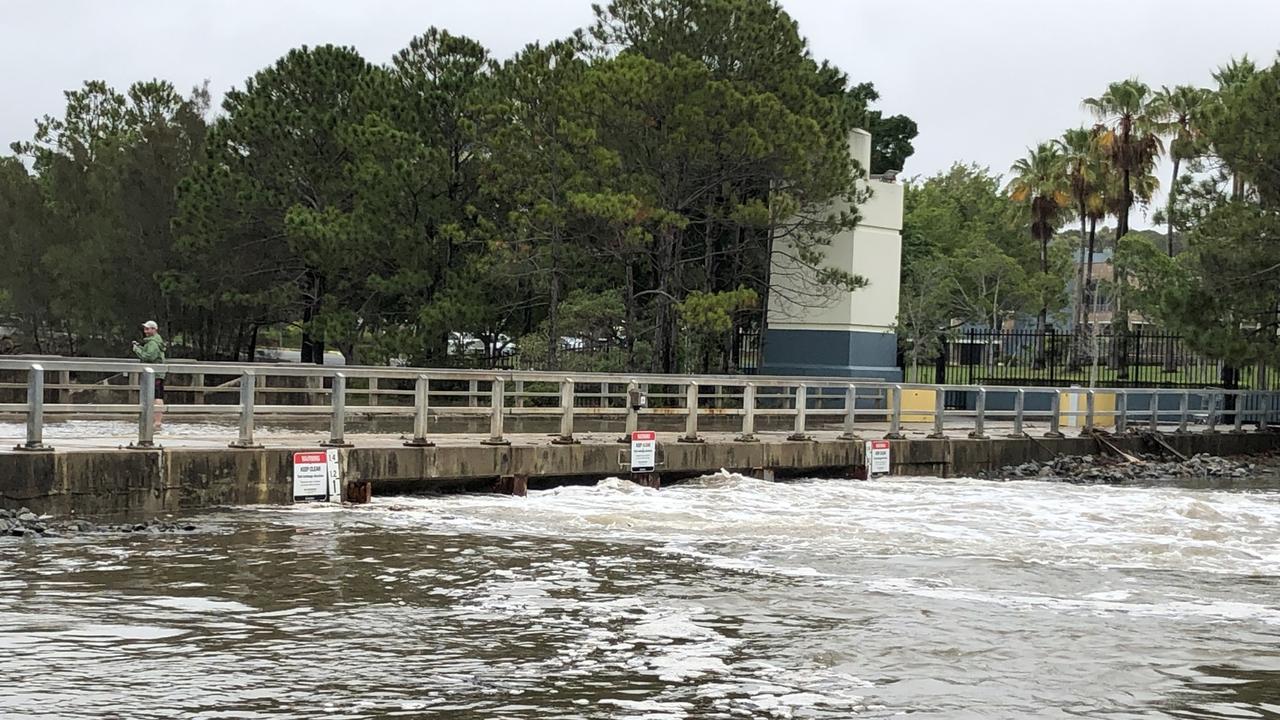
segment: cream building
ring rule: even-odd
[[[820,290],[813,281],[812,272],[797,268],[789,259],[786,242],[780,240],[770,273],[775,290],[771,292],[761,373],[772,374],[828,376],[900,380],[902,371],[897,365],[895,325],[898,311],[903,207],[903,187],[889,179],[873,177],[858,184],[870,191],[870,197],[858,207],[860,219],[854,230],[837,235],[825,250],[825,264],[866,277],[868,286],[853,292]],[[849,137],[850,152],[863,168],[870,168],[871,134],[857,129]]]

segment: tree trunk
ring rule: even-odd
[[[635,346],[635,337],[637,328],[635,294],[635,274],[633,261],[627,259],[625,266],[626,270],[625,277],[625,295],[624,299],[625,309],[627,370],[632,372],[636,369]]]
[[[1172,177],[1169,192],[1167,207],[1167,246],[1169,258],[1174,256],[1174,242],[1173,217],[1175,202],[1176,185],[1179,171],[1180,159],[1176,154],[1172,157],[1173,166]]]
[[[559,369],[558,362],[559,329],[558,320],[558,306],[560,299],[560,278],[559,257],[560,235],[558,228],[552,231],[551,256],[551,279],[548,316],[548,337],[547,360],[548,369],[553,370]]]
[[[1086,255],[1088,247],[1088,237],[1086,226],[1087,212],[1082,202],[1079,210],[1080,214],[1080,239],[1076,273],[1077,277],[1075,292],[1073,296],[1072,323],[1072,332],[1069,356],[1069,367],[1073,370],[1078,370],[1080,366],[1080,353],[1083,336],[1084,294],[1086,278],[1085,269],[1087,260]]]
[[[653,367],[656,372],[667,373],[675,372],[676,358],[676,326],[677,320],[672,301],[672,281],[675,270],[676,241],[675,232],[668,229],[660,233],[657,263],[658,276],[655,317],[655,355]]]

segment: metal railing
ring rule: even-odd
[[[168,372],[166,416],[224,419],[238,428],[232,448],[260,447],[254,436],[259,420],[313,419],[328,420],[327,446],[350,446],[348,420],[402,419],[412,430],[404,445],[430,446],[435,435],[487,431],[483,444],[505,445],[514,425],[523,425],[520,431],[554,435],[554,443],[573,443],[584,432],[667,428],[683,442],[700,442],[704,432],[730,433],[738,442],[753,442],[761,432],[776,432],[796,442],[811,439],[816,431],[835,431],[849,441],[868,434],[902,439],[905,428],[922,427],[934,438],[956,432],[980,440],[997,431],[1012,436],[1026,436],[1029,423],[1043,426],[1045,437],[1062,437],[1064,427],[1087,434],[1096,430],[1188,432],[1192,426],[1216,433],[1221,425],[1242,433],[1248,424],[1263,432],[1273,425],[1280,404],[1275,391],[1201,389],[1065,388],[914,384],[807,377],[694,376],[446,370],[406,368],[174,362],[164,366],[144,366],[126,360],[0,359],[0,400],[0,414],[25,418],[27,435],[18,450],[45,451],[44,424],[47,417],[137,418],[136,448],[153,448],[154,373]],[[974,395],[971,411],[950,409],[945,398],[957,393]],[[634,399],[647,397],[642,408]]]

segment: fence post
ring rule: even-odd
[[[1247,411],[1249,393],[1242,390],[1234,390],[1235,402],[1235,406],[1234,423],[1232,432],[1236,434],[1243,433],[1243,429],[1244,417]]]
[[[1179,410],[1179,422],[1178,433],[1186,433],[1188,428],[1189,416],[1189,391],[1184,390],[1180,395]]]
[[[50,451],[54,448],[43,444],[44,384],[44,368],[38,364],[32,364],[28,371],[26,441],[16,446],[15,450],[22,451],[45,452]]]
[[[696,382],[688,382],[686,389],[686,426],[684,435],[678,438],[678,442],[693,443],[700,443],[704,441],[698,435],[698,405],[699,387]]]
[[[474,379],[469,381],[468,388],[468,406],[473,407],[478,407],[478,380]]]
[[[368,387],[367,394],[369,406],[375,406],[379,405],[380,397],[378,393],[380,386],[379,379],[375,377],[368,378]]]
[[[1125,390],[1117,390],[1115,404],[1115,420],[1114,425],[1116,434],[1125,433],[1128,428],[1128,392]]]
[[[1269,428],[1269,417],[1273,404],[1273,391],[1265,390],[1260,393],[1259,404],[1260,415],[1259,416],[1257,428],[1259,432],[1266,432]]]
[[[154,410],[155,388],[155,372],[153,368],[147,367],[141,372],[139,383],[140,412],[137,442],[128,446],[133,449],[154,449]]]
[[[1027,437],[1024,430],[1025,408],[1025,389],[1019,388],[1016,392],[1015,398],[1013,430],[1008,437],[1016,438]]]
[[[1149,428],[1151,432],[1159,432],[1159,417],[1160,393],[1153,387],[1151,391],[1150,408]]]
[[[230,443],[228,447],[240,449],[254,449],[263,447],[254,441],[254,421],[256,378],[253,370],[244,370],[241,376],[240,383],[240,406],[239,433],[237,439]]]
[[[969,433],[969,437],[973,439],[986,439],[985,428],[985,410],[987,390],[983,387],[979,387],[977,391],[975,422],[974,430]]]
[[[802,383],[796,386],[795,401],[795,408],[796,412],[794,432],[787,439],[791,441],[804,441],[812,439],[806,433],[807,397],[807,388],[806,384]]]
[[[935,405],[933,413],[933,430],[928,437],[937,439],[945,437],[945,390],[941,387],[935,388]]]
[[[976,332],[974,328],[969,328],[968,335],[969,342],[967,350],[968,354],[968,384],[974,384],[975,380],[974,375],[975,369],[976,357],[981,357],[983,353],[975,348],[975,342]]]
[[[1061,431],[1061,397],[1062,393],[1058,390],[1054,390],[1051,396],[1050,421],[1050,427],[1049,431],[1045,433],[1044,437],[1054,439],[1063,438],[1064,434]]]
[[[345,418],[346,376],[342,373],[335,373],[331,380],[331,419],[330,436],[328,440],[319,444],[323,447],[335,447],[339,448],[352,447],[345,439]]]
[[[639,384],[634,380],[630,380],[624,398],[626,414],[625,426],[623,435],[617,439],[619,443],[630,443],[632,434],[639,428],[639,412],[640,408],[633,404],[632,398],[640,398]],[[602,385],[602,389],[607,389],[607,385]],[[602,398],[602,402],[607,402],[607,398]]]
[[[490,436],[486,439],[481,441],[483,445],[509,445],[510,441],[504,438],[504,423],[505,381],[502,377],[495,376],[492,381],[491,394]]]
[[[1086,391],[1086,412],[1085,421],[1082,428],[1081,435],[1089,435],[1095,430],[1095,390],[1090,389]]]
[[[847,387],[846,392],[844,425],[842,434],[837,438],[840,440],[858,440],[855,430],[856,420],[857,387],[855,383],[850,383]]]
[[[552,439],[552,443],[560,445],[579,444],[573,435],[575,395],[575,386],[573,378],[564,378],[560,384],[560,399],[561,415],[560,432],[558,436]]]
[[[756,388],[754,382],[747,382],[744,387],[743,394],[743,416],[741,430],[736,440],[740,442],[756,442],[755,430]]]
[[[903,439],[904,435],[901,432],[901,425],[902,385],[896,384],[892,386],[892,394],[889,432],[885,435],[885,439]]]
[[[1206,398],[1206,405],[1208,409],[1206,420],[1207,426],[1206,433],[1215,433],[1217,421],[1217,401],[1218,393],[1211,391],[1206,391],[1204,394]]]
[[[64,370],[58,373],[58,382],[62,387],[58,393],[58,402],[64,404],[72,402],[71,379],[71,371]]]
[[[429,415],[429,376],[421,374],[415,379],[414,398],[414,422],[413,437],[409,440],[405,441],[404,445],[411,447],[431,447],[435,444],[427,439]]]

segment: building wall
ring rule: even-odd
[[[780,253],[775,254],[768,314],[768,333],[765,339],[763,372],[775,374],[797,374],[889,378],[901,377],[896,364],[896,322],[900,281],[903,186],[893,182],[875,178],[859,181],[860,188],[870,189],[870,198],[858,207],[859,221],[854,230],[837,234],[825,250],[825,265],[858,274],[868,281],[867,286],[851,293],[817,286],[811,271],[796,267],[784,256],[788,243],[779,241]],[[871,135],[856,129],[849,138],[850,154],[866,168],[870,165]]]

